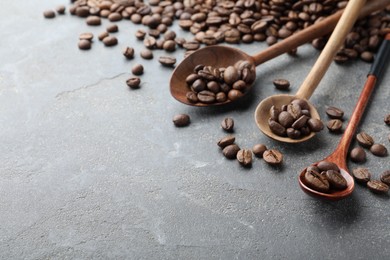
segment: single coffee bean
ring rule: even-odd
[[[338,133],[342,131],[343,123],[340,119],[332,119],[327,122],[327,127],[330,132]]]
[[[191,87],[193,91],[197,93],[202,91],[205,90],[206,90],[206,83],[203,79],[199,78],[197,79],[192,83]]]
[[[123,55],[128,59],[133,59],[134,57],[134,48],[130,47],[126,47],[123,51]]]
[[[326,171],[325,175],[331,187],[335,189],[341,190],[347,188],[347,182],[340,172],[335,171],[331,170],[327,170],[329,171]]]
[[[251,165],[252,163],[252,154],[251,150],[246,149],[242,149],[238,151],[236,157],[239,163],[245,167],[247,167]]]
[[[368,134],[364,132],[361,132],[357,134],[356,137],[357,142],[363,147],[367,148],[371,147],[374,143],[374,141],[372,137]]]
[[[365,51],[361,53],[360,56],[361,60],[365,61],[366,62],[372,62],[374,58],[373,55],[373,53],[368,51]]]
[[[287,128],[289,127],[293,124],[294,120],[293,116],[288,112],[286,111],[282,111],[279,115],[278,117],[278,121],[283,127]]]
[[[242,80],[237,80],[239,81],[234,82],[232,86],[232,88],[237,90],[244,91],[245,91],[246,86],[247,86],[246,82]]]
[[[382,157],[387,156],[387,149],[384,145],[380,144],[375,144],[370,147],[370,149],[371,153],[376,156]]]
[[[172,52],[176,50],[176,44],[174,40],[166,40],[163,45],[163,49],[168,52]]]
[[[228,95],[228,99],[232,101],[238,100],[240,98],[244,95],[241,91],[235,89],[231,89],[230,91],[229,89]]]
[[[86,20],[87,25],[93,26],[97,26],[101,24],[101,18],[98,16],[88,16]]]
[[[128,79],[126,82],[129,87],[133,89],[139,88],[140,86],[141,81],[140,78],[136,77],[131,77],[133,78]]]
[[[60,5],[56,7],[56,9],[57,13],[63,15],[61,14],[65,14],[66,7],[64,5]]]
[[[273,82],[274,85],[277,89],[282,90],[289,90],[290,86],[290,82],[288,80],[284,79],[275,79]]]
[[[142,30],[143,29],[138,29],[135,34],[136,38],[140,40],[144,40],[144,39],[146,35],[146,31]]]
[[[344,111],[338,108],[330,106],[326,109],[326,113],[330,118],[335,119],[342,119],[344,114]]]
[[[291,114],[294,120],[298,119],[302,114],[302,110],[300,106],[297,104],[291,103],[289,104],[288,104],[287,108],[287,112]]]
[[[145,47],[149,49],[154,49],[156,46],[156,38],[150,36],[150,37],[145,38],[143,42]]]
[[[283,154],[279,151],[275,149],[271,149],[264,151],[263,156],[264,161],[269,164],[272,165],[278,165],[282,163],[283,161]]]
[[[314,165],[312,165],[306,168],[308,169],[305,170],[309,171],[309,170],[318,172],[319,174],[320,171],[318,167]]]
[[[235,141],[235,137],[231,135],[227,135],[229,136],[224,137],[218,141],[217,145],[222,148],[224,148],[229,145],[233,144]]]
[[[267,150],[267,147],[263,144],[255,144],[252,149],[253,154],[257,157],[261,158],[263,157],[263,153]]]
[[[175,126],[180,127],[188,126],[190,123],[190,116],[187,114],[178,114],[173,117],[173,122]]]
[[[200,79],[200,76],[198,74],[194,73],[191,74],[186,77],[186,82],[188,85],[192,85],[196,80]]]
[[[307,123],[311,131],[316,132],[317,132],[321,131],[324,127],[324,126],[321,120],[314,118],[310,118]]]
[[[227,117],[222,120],[221,125],[222,129],[228,132],[232,132],[234,127],[234,122],[233,118]]]
[[[270,119],[275,120],[273,121],[277,121],[280,113],[281,113],[281,110],[273,105],[270,109]]]
[[[235,159],[240,148],[237,144],[232,144],[225,147],[222,152],[224,156],[228,159]]]
[[[292,123],[292,128],[296,129],[297,130],[298,130],[305,126],[310,117],[306,115],[302,115],[301,117],[294,121],[293,125]]]
[[[108,36],[106,37],[102,40],[104,44],[104,45],[109,47],[112,46],[117,45],[118,41],[116,37],[112,36]]]
[[[319,167],[320,172],[325,171],[332,170],[340,172],[339,168],[335,163],[327,161],[323,160],[325,161],[320,161],[317,165],[318,169]]]
[[[93,37],[94,37],[92,33],[88,32],[84,33],[81,33],[79,36],[79,40],[85,40],[92,41]]]
[[[188,41],[184,43],[183,44],[183,48],[185,48],[187,50],[196,50],[200,48],[200,43],[196,41]]]
[[[328,192],[330,187],[329,183],[326,177],[315,171],[311,170],[306,170],[304,177],[304,181],[307,186],[317,191],[324,192]]]
[[[363,148],[359,147],[355,147],[357,148],[353,148],[350,153],[350,159],[354,162],[358,163],[362,163],[366,161],[366,153]]]
[[[384,121],[386,124],[390,126],[390,114],[389,114],[385,116]]]
[[[190,91],[186,93],[186,96],[187,100],[191,102],[191,103],[195,103],[199,101],[197,97],[197,94],[195,92],[191,91]]]
[[[117,30],[119,30],[117,25],[115,24],[111,24],[107,26],[106,31],[110,33],[114,33],[119,31]]]
[[[388,192],[389,188],[389,186],[382,182],[377,180],[372,180],[367,182],[367,186],[370,190],[371,191],[378,194],[384,194]]]
[[[80,40],[78,44],[79,49],[83,50],[87,50],[91,48],[91,41],[87,40],[83,40],[85,39],[81,40]]]
[[[224,82],[230,85],[231,85],[239,79],[239,71],[233,66],[229,66],[225,69],[224,74]]]
[[[118,12],[114,12],[108,15],[110,16],[106,17],[110,20],[108,21],[114,22],[122,20],[122,18],[121,14],[117,13]]]
[[[56,15],[54,11],[52,10],[45,10],[43,13],[44,17],[48,19],[51,19],[55,17]]]
[[[386,170],[388,171],[384,171],[380,176],[380,180],[384,183],[388,185],[390,185],[390,170]]]
[[[169,56],[160,56],[159,59],[160,64],[162,64],[164,66],[169,67],[173,67],[176,62],[176,58]]]
[[[135,75],[142,75],[144,71],[144,67],[140,64],[135,64],[132,68],[132,73]]]
[[[109,36],[109,33],[105,31],[103,32],[98,35],[98,39],[101,41],[105,38]]]
[[[303,99],[295,99],[290,103],[298,105],[302,110],[310,110],[310,107],[307,101]]]
[[[153,59],[153,52],[151,50],[147,49],[143,49],[142,51],[141,49],[140,56],[144,59]]]
[[[281,124],[270,118],[268,121],[268,124],[271,131],[277,135],[282,137],[286,136],[287,132],[286,133],[286,128],[281,125]]]
[[[207,90],[202,90],[204,91],[200,91],[197,95],[199,101],[203,103],[210,104],[215,102],[216,101],[216,97],[215,93],[212,92]]]
[[[301,131],[299,130],[293,129],[295,128],[289,127],[291,128],[287,128],[286,132],[288,137],[292,139],[299,139],[301,136]]]
[[[216,100],[218,103],[222,103],[227,101],[227,97],[225,93],[223,92],[218,92],[216,95]]]
[[[357,182],[362,183],[367,183],[371,178],[371,174],[367,168],[359,167],[352,170],[352,173]]]

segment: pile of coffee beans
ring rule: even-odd
[[[371,177],[372,175],[370,171],[366,168],[362,167],[358,167],[358,168],[353,169],[352,174],[355,180],[359,183],[363,185],[365,185],[373,192],[379,194],[384,194],[388,192],[389,191],[390,179],[390,170],[385,171],[380,175],[379,180],[372,180]]]
[[[226,68],[222,67],[219,68],[211,66],[207,66],[200,64],[195,67],[192,74],[188,75],[186,78],[186,82],[189,88],[189,90],[186,95],[187,99],[192,103],[198,103],[198,102],[207,104],[220,103],[237,100],[245,94],[255,79],[255,65],[247,61],[238,61],[237,63],[227,67]]]
[[[324,126],[321,120],[311,117],[309,105],[306,100],[302,99],[294,99],[291,103],[278,107],[272,106],[270,109],[270,117],[268,123],[270,130],[275,134],[282,137],[288,137],[292,139],[298,139],[308,135],[312,132],[318,132],[322,130]]]
[[[306,168],[303,180],[305,185],[306,185],[314,190],[321,192],[328,193],[332,193],[333,191],[337,191],[342,190],[347,188],[347,182],[340,172],[339,167],[335,164],[331,162],[326,161],[322,161],[317,164],[312,165]]]

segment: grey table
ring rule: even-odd
[[[121,53],[124,46],[133,46],[138,54],[143,45],[133,37],[138,27],[127,21],[119,21],[118,46],[107,48],[95,39],[91,51],[80,51],[77,47],[78,34],[91,30],[95,35],[104,30],[107,21],[100,27],[88,27],[82,19],[65,15],[49,20],[43,18],[42,11],[69,2],[64,0],[24,1],[1,0],[0,8],[0,233],[0,258],[5,259],[286,259],[388,259],[390,255],[390,211],[389,196],[377,196],[358,184],[352,196],[339,202],[319,201],[300,191],[297,180],[298,172],[311,163],[323,158],[335,148],[341,136],[323,131],[310,141],[297,145],[287,145],[270,140],[259,131],[254,121],[254,111],[259,101],[277,92],[271,83],[276,77],[289,79],[292,85],[290,93],[295,93],[319,55],[309,44],[299,48],[298,57],[283,55],[258,67],[256,85],[248,97],[234,105],[202,109],[183,105],[170,96],[168,83],[172,70],[161,66],[156,60],[164,51],[155,51],[155,58],[149,62],[138,57],[131,61],[125,60]],[[326,119],[325,109],[329,104],[344,109],[346,125],[371,65],[358,60],[344,67],[333,63],[311,100],[318,108],[322,117]],[[284,152],[285,158],[282,167],[270,167],[260,159],[255,159],[252,167],[246,170],[235,161],[225,160],[215,142],[225,135],[220,126],[221,120],[228,116],[236,120],[235,135],[240,147],[250,148],[258,142]],[[390,148],[388,140],[389,128],[383,122],[384,115],[389,113],[390,71],[375,91],[359,129],[372,134],[376,140]],[[138,62],[146,66],[140,90],[130,90],[124,82],[130,77],[131,66]],[[368,160],[363,166],[371,170],[375,178],[390,167],[389,157],[380,158],[368,153]],[[192,124],[185,128],[174,128],[171,119],[177,112],[191,115]],[[266,48],[265,42],[236,46],[250,53]],[[180,62],[184,52],[178,49],[174,54]],[[350,162],[350,169],[361,166]]]

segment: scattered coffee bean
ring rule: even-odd
[[[264,152],[268,149],[267,148],[264,144],[257,144],[253,146],[252,151],[255,156],[260,158],[264,158],[263,157]]]
[[[144,67],[140,64],[136,64],[134,65],[133,65],[132,69],[132,73],[135,75],[142,75],[144,72]]]
[[[290,86],[290,82],[288,80],[284,79],[275,79],[273,82],[274,85],[277,89],[282,90],[289,90]]]
[[[103,39],[109,36],[109,33],[105,31],[103,32],[98,35],[98,39],[101,41],[103,41]]]
[[[252,154],[251,150],[245,149],[243,149],[238,151],[236,157],[239,163],[245,167],[247,167],[251,166],[252,162]]]
[[[43,12],[44,17],[48,19],[56,18],[54,17],[56,16],[54,11],[52,10],[47,10]]]
[[[56,7],[56,9],[57,13],[61,15],[64,14],[65,14],[66,7],[64,5],[60,5]]]
[[[240,147],[236,144],[232,144],[227,146],[223,149],[223,151],[222,152],[225,157],[229,159],[235,159],[239,150],[240,150]]]
[[[330,186],[329,182],[325,176],[313,170],[306,170],[305,174],[304,175],[304,181],[307,186],[317,191],[324,192],[328,192],[330,187]]]
[[[373,144],[370,148],[371,153],[376,156],[383,157],[387,156],[387,149],[384,145],[380,144]]]
[[[140,53],[140,56],[144,59],[153,59],[153,52],[151,50],[147,49],[143,49]]]
[[[221,125],[222,129],[228,132],[232,132],[234,127],[234,120],[232,118],[228,117],[228,118],[223,119],[221,123]]]
[[[389,114],[385,116],[384,121],[386,124],[390,126],[390,114]]]
[[[372,137],[368,134],[364,132],[361,132],[356,135],[356,139],[357,141],[362,147],[369,148],[374,144],[374,141]]]
[[[169,67],[173,67],[176,62],[176,58],[169,56],[162,56],[160,57],[159,58],[159,62],[164,66]]]
[[[311,131],[316,132],[317,132],[321,131],[324,127],[324,126],[322,122],[322,121],[316,118],[311,118],[307,121],[308,127],[309,127]]]
[[[79,49],[83,50],[87,50],[91,48],[91,42],[88,40],[80,40],[78,44]]]
[[[81,33],[79,36],[79,40],[85,40],[92,41],[93,37],[94,37],[92,33],[88,32],[84,33]]]
[[[359,167],[354,169],[353,169],[352,173],[356,181],[360,183],[364,183],[364,184],[371,180],[371,174],[367,168]]]
[[[342,119],[344,115],[344,111],[338,108],[330,106],[326,109],[326,113],[330,118],[335,119]]]
[[[358,163],[362,163],[366,161],[366,153],[363,148],[359,147],[355,147],[357,148],[353,148],[350,153],[350,159],[354,162]]]
[[[365,51],[361,53],[360,56],[361,60],[365,61],[366,62],[372,62],[374,58],[373,53],[368,51]]]
[[[379,194],[384,194],[388,192],[389,188],[389,186],[382,182],[377,180],[372,180],[367,182],[367,187],[373,192]]]
[[[386,170],[388,171],[384,171],[380,176],[380,180],[384,183],[388,185],[390,185],[390,170]]]
[[[144,40],[146,33],[143,29],[138,29],[135,34],[136,38],[140,40]]]
[[[97,26],[101,24],[101,18],[98,16],[88,16],[86,20],[87,25],[93,26]]]
[[[272,165],[278,165],[282,163],[283,161],[283,154],[279,151],[275,149],[271,149],[264,151],[263,156],[264,161],[269,164]]]
[[[128,59],[133,59],[134,57],[134,48],[130,47],[126,47],[123,51],[123,55]]]
[[[131,77],[133,78],[128,79],[126,82],[129,87],[133,89],[139,88],[140,86],[141,81],[140,78],[136,77]]]
[[[114,33],[119,31],[117,30],[119,30],[117,25],[115,24],[111,24],[107,26],[106,31],[110,33]]]
[[[332,119],[327,122],[327,127],[329,131],[334,133],[338,133],[342,132],[343,122],[339,119]]]
[[[190,123],[190,116],[186,114],[178,114],[173,117],[173,122],[175,126],[180,127],[188,126]]]
[[[106,37],[102,40],[105,46],[109,47],[112,46],[117,45],[118,41],[116,37],[112,36],[108,36]]]
[[[235,137],[231,135],[224,137],[217,142],[219,143],[217,143],[219,147],[224,148],[229,145],[233,144],[235,141]]]

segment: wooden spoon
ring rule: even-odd
[[[197,103],[192,103],[187,100],[186,95],[189,89],[185,81],[186,77],[193,72],[194,67],[201,64],[217,67],[226,67],[230,65],[234,65],[238,60],[246,60],[257,66],[267,61],[293,49],[314,39],[328,34],[332,32],[341,16],[343,11],[339,11],[320,22],[318,22],[287,38],[252,56],[249,55],[237,49],[219,45],[202,48],[192,54],[182,61],[174,70],[170,80],[170,91],[172,96],[179,101],[185,104],[200,107],[226,104],[232,101],[211,104]],[[382,9],[390,4],[390,0],[371,0],[364,6],[360,12],[360,17],[364,17],[371,13]],[[245,94],[250,92],[246,90]]]
[[[313,137],[316,134],[313,132],[299,139],[294,139],[287,137],[282,137],[272,132],[268,123],[270,109],[272,106],[279,107],[282,105],[288,105],[293,99],[304,99],[307,101],[311,96],[326,72],[332,61],[335,55],[344,42],[346,36],[350,31],[358,16],[361,9],[367,0],[350,0],[347,5],[340,19],[327,43],[316,62],[298,91],[295,96],[291,95],[274,95],[267,98],[260,102],[255,111],[255,121],[262,132],[271,138],[286,143],[297,143],[305,141]],[[321,119],[315,107],[309,102],[308,102],[310,109],[309,109],[312,118]]]
[[[387,34],[382,44],[369,73],[366,82],[358,100],[348,125],[337,147],[333,153],[324,159],[326,161],[332,162],[338,165],[343,176],[347,181],[347,188],[343,190],[334,190],[330,193],[325,193],[314,190],[310,188],[306,185],[304,176],[306,171],[306,168],[301,172],[298,178],[299,184],[303,191],[310,195],[323,199],[334,200],[339,200],[348,196],[351,194],[354,188],[354,181],[348,170],[346,161],[349,148],[352,138],[354,135],[375,86],[381,76],[383,70],[390,59],[390,34]],[[315,166],[318,162],[314,164]]]

